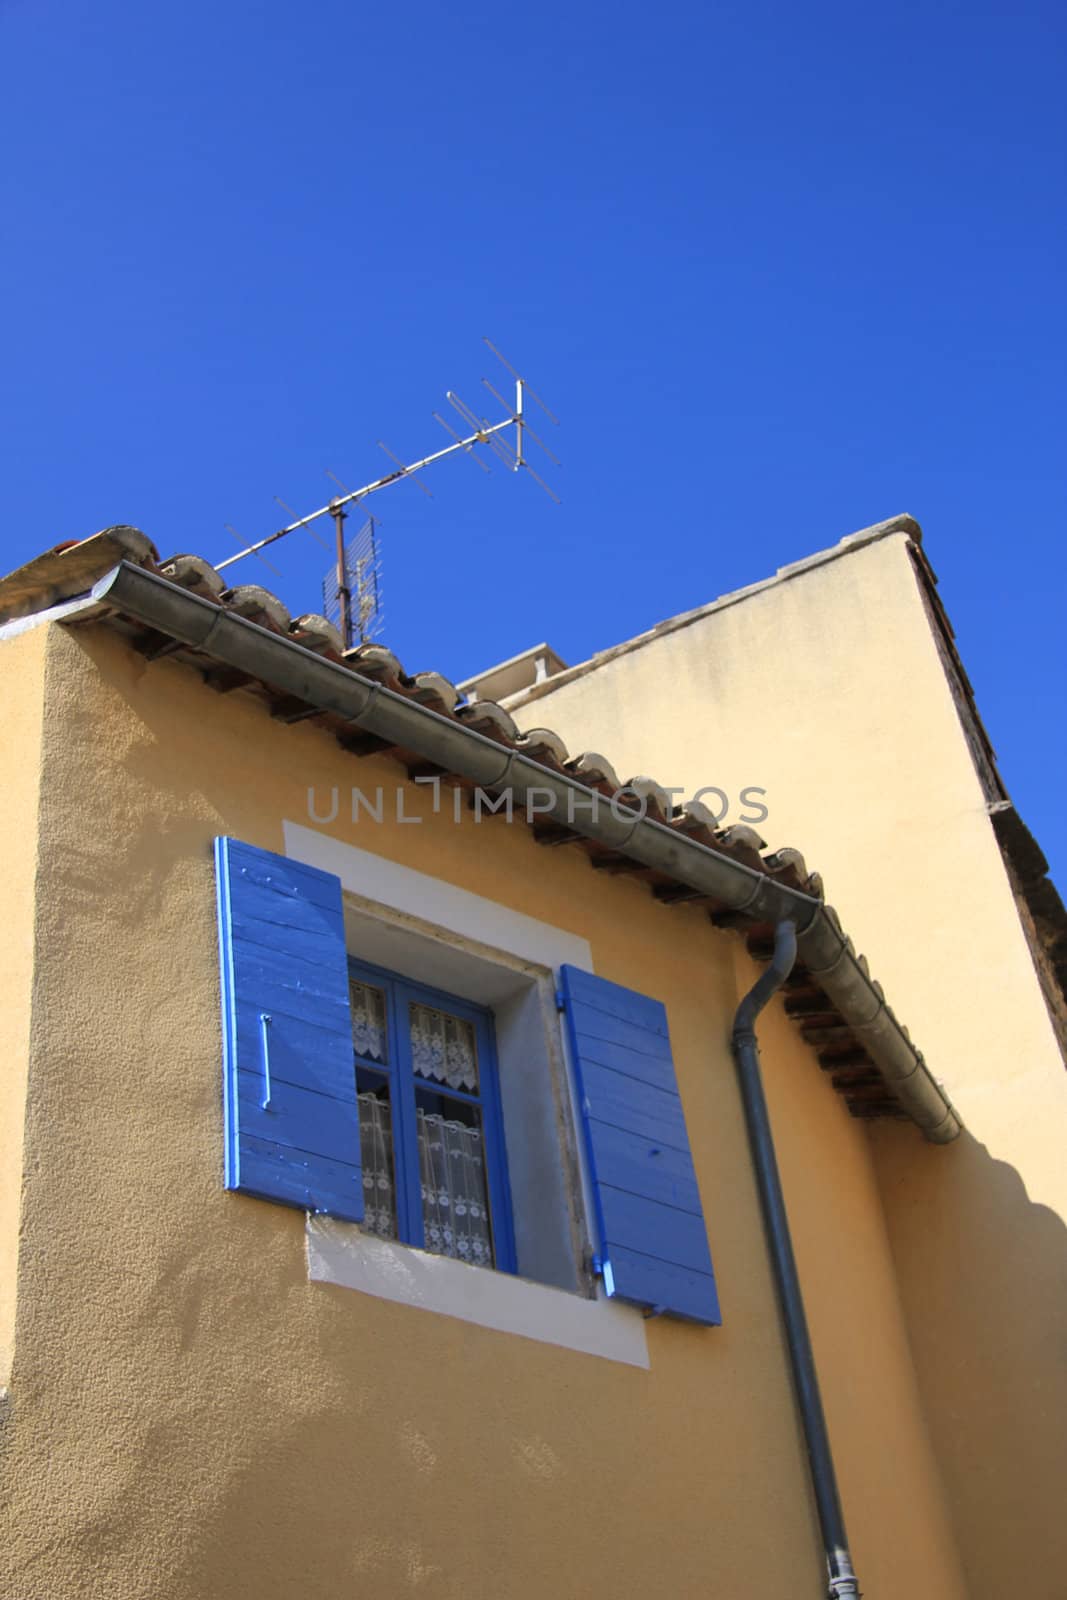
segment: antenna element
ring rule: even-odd
[[[512,471],[524,470],[559,504],[558,497],[524,459],[524,434],[529,434],[554,463],[556,458],[533,431],[525,419],[525,397],[532,398],[556,426],[559,420],[487,338],[485,344],[515,378],[516,389],[514,410],[496,423],[476,416],[451,390],[446,396],[471,432],[467,437],[460,436],[435,411],[433,415],[455,442],[412,463],[404,464],[385,445],[380,446],[397,464],[395,470],[351,492],[333,478],[343,492],[320,507],[217,564],[220,571],[304,527],[317,538],[311,524],[328,514],[334,521],[337,553],[336,589],[341,631],[348,649],[351,645],[358,619],[361,639],[369,638],[380,623],[379,579],[380,569],[374,518],[370,518],[347,546],[344,537],[345,507],[359,501],[462,449],[486,471],[490,470],[475,452],[476,445],[489,445]],[[515,446],[499,437],[504,430],[515,427]],[[486,382],[495,399],[508,411],[507,402]],[[431,492],[416,478],[418,487],[429,496]],[[354,594],[358,617],[352,616]]]

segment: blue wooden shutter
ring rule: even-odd
[[[363,1219],[364,1205],[348,980],[340,881],[332,875],[232,839],[217,838],[216,851],[224,1047],[225,1187],[357,1222]]]
[[[721,1321],[711,1258],[670,1047],[665,1008],[660,1002],[565,964],[561,969],[563,1002],[576,1075],[597,1212],[604,1283],[608,1293],[651,1309],[714,1325]]]

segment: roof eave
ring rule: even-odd
[[[932,1142],[948,1142],[960,1133],[960,1119],[840,927],[834,911],[817,900],[655,819],[596,803],[597,789],[566,772],[556,771],[509,745],[361,674],[353,665],[333,660],[124,559],[95,582],[79,606],[63,607],[67,621],[118,613],[225,668],[269,684],[317,712],[332,714],[349,727],[419,755],[449,774],[493,790],[510,787],[524,802],[529,791],[550,792],[574,836],[592,840],[615,856],[660,873],[742,917],[748,927],[787,919],[796,923],[801,958],[813,978],[863,1044],[901,1108]]]

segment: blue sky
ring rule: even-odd
[[[446,442],[430,415],[449,386],[477,405],[488,332],[560,414],[556,508],[532,482],[452,459],[428,478],[432,502],[405,484],[380,497],[389,642],[411,670],[433,666],[457,679],[545,637],[573,661],[902,510],[917,516],[1009,787],[1064,882],[1064,514],[1064,13],[1054,4],[865,6],[820,3],[440,5],[129,4],[129,0],[0,0],[4,349],[2,567],[118,520],[142,526],[165,552],[233,553],[228,521],[251,541],[280,525],[275,493],[303,511],[330,498],[329,468],[355,486],[387,468],[377,438],[410,459]],[[244,574],[279,589],[294,609],[318,609],[326,552],[299,534],[275,558],[283,579],[249,561]]]

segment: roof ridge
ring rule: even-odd
[[[504,697],[501,703],[511,709],[542,697],[611,661],[702,620],[707,616],[730,607],[825,564],[837,560],[888,536],[904,533],[915,545],[922,546],[922,528],[911,514],[901,513],[844,536],[836,544],[778,568],[772,575],[723,594],[699,606],[665,619],[640,633],[607,647],[546,680]],[[469,681],[478,682],[477,676]]]

